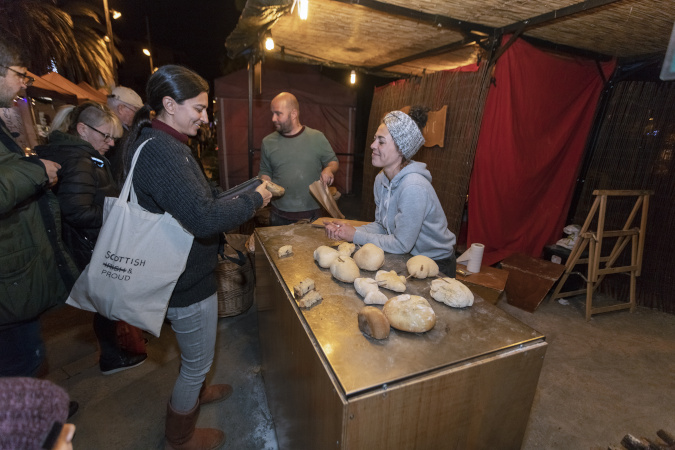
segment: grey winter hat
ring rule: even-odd
[[[425,142],[425,140],[420,129],[410,116],[403,112],[398,110],[389,112],[384,118],[383,122],[387,127],[394,141],[406,160],[410,160]]]

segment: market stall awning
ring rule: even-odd
[[[554,0],[545,2],[501,0],[455,0],[436,2],[420,0],[309,0],[308,20],[299,19],[294,0],[248,0],[237,25],[226,41],[229,57],[235,57],[259,50],[264,33],[271,30],[276,49],[264,53],[269,57],[357,69],[371,72],[415,75],[453,68],[475,62],[481,52],[481,47],[488,48],[499,42],[502,35],[513,34],[543,42],[561,50],[573,50],[600,58],[621,57],[629,58],[665,53],[675,18],[675,2],[670,0]]]

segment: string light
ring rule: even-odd
[[[306,20],[308,16],[308,0],[298,0],[298,10],[299,16],[301,20]]]
[[[266,50],[270,51],[273,50],[275,45],[270,30],[265,31],[265,41],[264,43]]]

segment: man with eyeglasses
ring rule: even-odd
[[[40,333],[39,315],[50,308],[64,302],[77,276],[77,270],[61,242],[61,222],[57,199],[49,188],[56,183],[59,164],[32,156],[26,157],[0,118],[0,376],[37,376],[46,351]],[[32,79],[26,75],[26,56],[17,45],[0,36],[0,107],[11,107],[19,91],[31,83]]]

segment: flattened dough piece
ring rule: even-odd
[[[365,334],[375,339],[385,339],[388,337],[390,330],[390,325],[387,318],[381,310],[372,306],[366,306],[359,311],[358,316],[358,322],[360,331]]]
[[[299,298],[303,296],[308,292],[315,288],[315,283],[313,279],[309,278],[306,278],[293,287],[294,290],[295,298]]]
[[[281,186],[277,184],[270,181],[267,181],[266,189],[271,193],[272,193],[273,197],[279,197],[284,195],[285,193],[285,189]]]
[[[307,293],[299,300],[297,302],[299,307],[304,308],[309,308],[315,304],[323,298],[316,290],[312,290]]]
[[[427,300],[422,297],[414,295],[404,294],[392,298],[384,305],[383,312],[389,321],[390,325],[395,328],[403,331],[412,332],[426,332],[433,328],[436,322],[436,317],[434,312]]]
[[[352,243],[347,242],[343,242],[338,246],[337,251],[338,251],[340,255],[348,256],[351,257],[354,252],[356,248],[356,245]]]
[[[424,255],[417,255],[412,257],[405,263],[409,274],[415,278],[422,279],[437,276],[439,272],[439,268],[436,262]]]
[[[321,268],[329,268],[335,259],[339,256],[339,252],[335,249],[327,246],[321,246],[317,247],[314,252],[314,258]]]
[[[385,304],[388,299],[384,293],[379,290],[377,280],[370,278],[356,278],[354,281],[355,290],[364,298],[364,304],[376,304],[381,305]]]
[[[286,245],[279,248],[278,253],[279,258],[281,258],[292,255],[293,254],[293,250],[291,245]]]
[[[364,303],[368,305],[384,305],[388,300],[385,294],[378,289],[378,290],[368,292],[364,298]]]
[[[353,258],[357,265],[363,270],[374,271],[378,270],[384,263],[385,255],[382,249],[371,243],[367,243],[360,248],[354,255]]]
[[[340,281],[349,283],[353,283],[356,278],[360,277],[360,272],[358,267],[352,258],[345,256],[338,256],[333,262],[330,267],[331,274]]]
[[[472,306],[474,301],[474,296],[469,288],[459,281],[453,278],[444,277],[446,278],[436,279],[431,282],[431,297],[437,301],[456,308],[460,308]]]
[[[406,279],[404,276],[400,276],[393,270],[388,272],[381,270],[376,273],[375,279],[379,286],[396,292],[405,292],[406,288]]]

